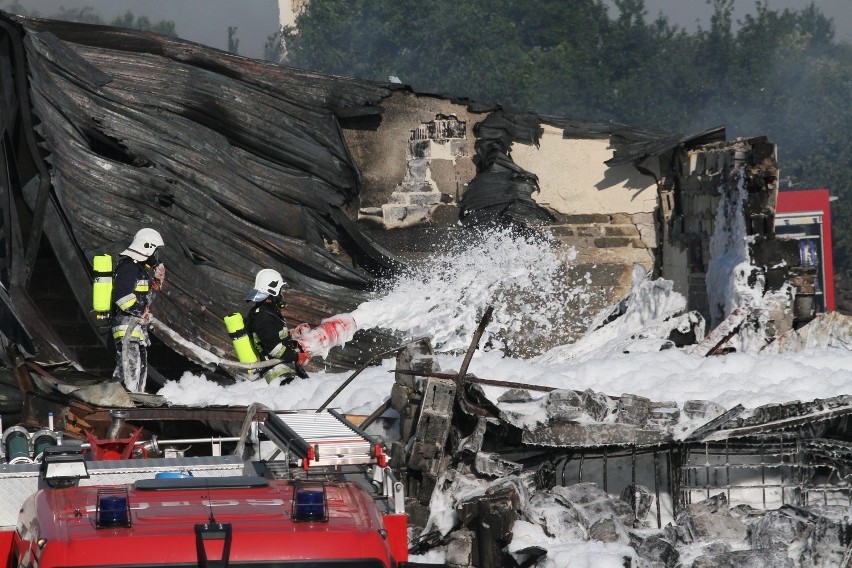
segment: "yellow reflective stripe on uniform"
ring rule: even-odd
[[[125,325],[121,326],[117,326],[113,328],[113,339],[119,339],[123,338],[126,334],[127,330],[129,326]],[[137,326],[132,332],[131,337],[137,338],[144,341],[144,336]]]
[[[264,378],[268,384],[274,380],[282,376],[287,375],[292,375],[296,372],[292,368],[284,364],[278,364],[265,373]]]
[[[284,340],[289,338],[290,333],[288,328],[284,327],[283,329],[279,331],[279,339],[280,339]]]
[[[126,310],[135,304],[137,300],[135,294],[129,294],[120,298],[115,301],[116,305],[122,310]]]
[[[137,280],[134,290],[136,292],[142,292],[147,293],[150,289],[150,284],[149,280],[145,279],[146,280]]]
[[[271,350],[270,355],[273,358],[279,358],[286,351],[286,347],[283,343],[279,343]]]

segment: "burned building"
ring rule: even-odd
[[[44,366],[90,371],[84,388],[98,389],[98,371],[113,364],[91,312],[91,259],[96,253],[121,251],[139,226],[155,226],[164,234],[168,284],[157,306],[160,374],[194,365],[216,369],[215,357],[229,357],[232,348],[221,318],[238,308],[258,268],[278,267],[291,283],[288,319],[314,324],[328,315],[350,311],[369,296],[372,285],[487,226],[508,224],[546,235],[548,245],[565,254],[565,281],[586,280],[595,293],[568,303],[552,318],[569,323],[531,347],[537,352],[578,339],[597,312],[612,310],[601,324],[617,320],[639,273],[666,280],[686,301],[682,321],[666,323],[665,341],[701,356],[737,348],[730,340],[752,324],[762,326],[769,350],[810,341],[788,310],[789,268],[800,262],[797,244],[774,238],[778,170],[773,143],[761,137],[727,141],[723,127],[685,135],[615,124],[546,116],[458,98],[416,93],[404,86],[332,77],[243,58],[187,42],[143,32],[0,15],[4,164],[0,274],[4,367],[19,370],[19,384],[29,379],[59,390]],[[671,511],[701,501],[708,516],[724,509],[722,524],[729,524],[727,504],[737,502],[740,490],[761,495],[763,507],[839,502],[850,497],[845,476],[847,441],[830,430],[846,428],[847,398],[744,412],[697,401],[682,408],[636,396],[566,391],[548,394],[552,421],[540,428],[514,421],[510,405],[530,398],[521,388],[506,393],[499,405],[457,381],[434,382],[426,394],[401,371],[390,404],[401,414],[400,437],[413,445],[395,444],[393,462],[405,465],[412,518],[426,523],[426,508],[453,451],[472,472],[491,479],[523,474],[523,481],[561,487],[553,498],[576,504],[601,503],[617,518],[594,529],[602,538],[629,539],[623,523],[643,521],[660,529],[662,494],[669,495]],[[398,342],[391,332],[366,329],[326,361],[333,368],[351,368]],[[487,501],[465,503],[461,509],[468,524],[479,515],[500,521],[521,489],[494,487]],[[82,431],[97,412],[80,406],[76,413],[64,413],[62,426]],[[646,538],[635,544],[667,565],[674,565],[665,543]],[[725,293],[740,285],[771,299],[756,312],[745,297]],[[477,551],[486,559],[507,545],[496,532]],[[702,426],[678,438],[671,429],[685,415]],[[697,512],[679,524],[683,539],[695,538]],[[529,467],[558,452],[553,469]],[[627,510],[605,494],[626,491]],[[472,554],[470,541],[458,537],[455,550]],[[616,485],[613,471],[628,477],[630,487]],[[420,371],[437,371],[421,361]]]
[[[215,357],[230,357],[231,347],[221,319],[237,309],[255,271],[265,267],[279,268],[291,284],[289,320],[314,324],[327,315],[349,311],[363,301],[374,283],[483,224],[508,223],[532,228],[576,252],[576,259],[566,263],[567,279],[586,278],[596,293],[553,317],[570,323],[535,347],[538,351],[576,339],[592,315],[629,291],[633,265],[643,265],[649,274],[671,280],[693,310],[715,325],[733,308],[719,304],[707,275],[730,280],[729,265],[720,255],[732,248],[712,242],[733,219],[741,224],[742,258],[753,266],[740,277],[770,290],[784,286],[784,248],[772,237],[777,171],[774,146],[763,138],[726,141],[722,127],[691,135],[539,115],[456,98],[415,93],[403,86],[334,77],[243,58],[191,43],[146,32],[2,15],[5,142],[7,149],[3,233],[4,333],[25,357],[92,370],[108,365],[90,306],[90,261],[96,253],[121,250],[140,226],[156,226],[167,240],[162,259],[169,268],[168,285],[157,307],[157,341],[181,360],[213,369]],[[325,363],[333,368],[351,367],[376,345],[394,345],[392,334],[363,329],[345,349],[333,352]],[[793,324],[778,317],[777,331]]]

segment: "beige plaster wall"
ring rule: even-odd
[[[538,176],[541,192],[532,196],[538,203],[564,214],[591,213],[601,214],[651,212],[656,208],[656,186],[653,177],[642,174],[631,165],[608,167],[604,162],[612,158],[613,154],[607,139],[564,139],[562,129],[543,124],[544,133],[538,148],[522,144],[515,144],[512,149],[512,159],[519,166]]]
[[[483,115],[469,113],[465,107],[439,98],[419,96],[400,91],[380,103],[384,110],[381,123],[376,131],[365,130],[343,129],[344,138],[355,162],[362,174],[361,207],[378,207],[389,201],[390,195],[403,180],[408,167],[407,152],[410,132],[422,124],[434,120],[438,114],[455,114],[459,120],[466,122],[466,148],[458,157],[436,156],[437,160],[444,163],[430,173],[439,191],[455,197],[459,187],[464,187],[475,175],[475,166],[472,160],[474,145],[473,125],[483,119]]]

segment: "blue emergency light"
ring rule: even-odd
[[[120,492],[99,490],[97,496],[96,519],[96,528],[130,527],[131,523],[130,519],[129,498],[126,490]]]
[[[294,521],[307,521],[324,522],[328,521],[327,499],[324,484],[308,486],[297,485],[294,490],[293,507],[292,517]]]

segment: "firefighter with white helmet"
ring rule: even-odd
[[[283,384],[289,383],[296,376],[308,378],[302,366],[309,359],[309,354],[300,350],[299,344],[291,338],[289,329],[282,312],[286,304],[281,290],[288,286],[280,273],[272,269],[262,269],[256,274],[254,286],[245,297],[245,301],[254,303],[246,318],[245,325],[258,356],[262,359],[280,359],[281,362],[265,372],[264,377],[268,383],[280,378]]]
[[[110,325],[116,352],[116,367],[112,377],[115,382],[122,382],[130,392],[144,392],[147,375],[147,346],[149,346],[150,308],[156,292],[160,291],[165,279],[165,266],[159,261],[158,252],[164,242],[159,232],[150,228],[143,228],[137,232],[129,246],[121,252],[114,272],[112,296],[113,301]]]

